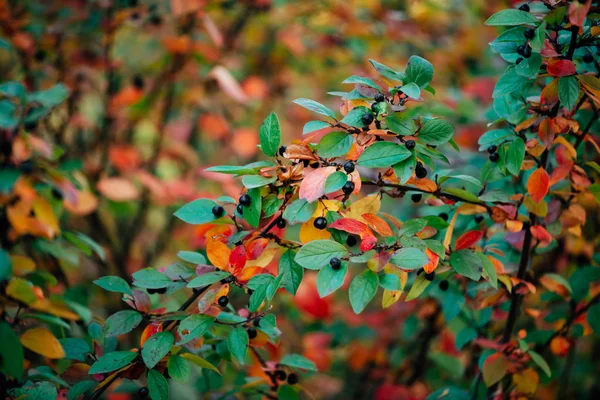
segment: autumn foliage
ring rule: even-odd
[[[460,399],[596,398],[600,325],[600,257],[597,250],[600,194],[599,138],[600,68],[598,61],[600,5],[591,0],[548,0],[503,4],[475,1],[453,6],[440,2],[335,2],[320,4],[266,1],[70,1],[45,4],[0,0],[0,68],[7,74],[0,84],[0,398],[59,399],[220,397],[283,399],[313,398]],[[474,16],[477,26],[457,26],[454,14]],[[419,55],[396,58],[397,42]]]

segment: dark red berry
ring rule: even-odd
[[[317,229],[321,230],[325,229],[327,225],[327,221],[326,218],[322,217],[319,217],[314,220],[314,227]]]
[[[218,205],[217,205],[212,208],[212,212],[215,217],[220,217],[222,216],[224,212],[224,208],[222,206]]]
[[[355,186],[354,182],[350,181],[348,181],[343,185],[342,189],[343,193],[348,195],[352,193],[354,191],[355,187]]]
[[[374,96],[375,103],[376,102],[381,102],[385,101],[385,98],[383,94],[379,93]]]
[[[411,194],[411,200],[416,203],[417,203],[422,199],[422,195],[421,193]]]
[[[341,267],[341,261],[339,258],[335,257],[330,260],[330,264],[333,270],[339,270]]]
[[[225,307],[227,306],[229,302],[229,298],[226,296],[222,296],[218,299],[218,303],[220,307]]]
[[[294,373],[290,373],[287,379],[288,384],[293,385],[298,383],[299,382],[299,378],[297,374]]]
[[[445,291],[449,288],[449,282],[446,280],[444,280],[440,282],[439,285],[440,290]]]
[[[531,28],[527,28],[524,32],[524,37],[528,39],[532,39],[535,35],[535,29]]]
[[[493,153],[489,155],[489,160],[492,162],[496,162],[498,161],[500,157],[498,153]]]
[[[243,194],[239,199],[239,203],[244,206],[249,206],[251,202],[251,199],[249,195],[247,194]]]
[[[286,227],[286,220],[282,218],[279,218],[277,222],[277,227],[280,229],[282,229]]]
[[[252,339],[256,337],[257,335],[257,330],[251,327],[247,329],[247,333],[249,338]]]
[[[350,174],[350,173],[354,172],[355,168],[355,166],[353,162],[351,161],[347,161],[344,165],[343,167],[345,171],[346,172]]]
[[[366,113],[362,115],[361,120],[363,124],[363,125],[368,126],[372,123],[374,119],[374,115],[370,113]]]
[[[409,150],[411,150],[415,148],[416,144],[417,143],[413,140],[407,140],[405,143],[406,148]]]

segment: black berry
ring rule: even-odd
[[[139,19],[140,15],[138,12],[135,12],[130,15],[131,20],[135,20],[134,21]]]
[[[161,294],[165,294],[167,290],[166,286],[165,288],[162,288],[156,289],[156,293]]]
[[[253,320],[253,324],[255,327],[259,327],[261,319],[262,318],[256,318]]]
[[[280,156],[284,156],[283,155],[287,149],[287,146],[282,146],[284,145],[280,146],[279,150],[278,151]]]
[[[493,145],[489,146],[487,150],[490,154],[498,152],[497,151],[497,147],[496,145]]]
[[[218,205],[217,205],[212,208],[212,212],[215,217],[220,217],[222,216],[224,212],[224,208],[222,206]]]
[[[319,217],[314,220],[314,227],[317,229],[321,230],[325,229],[327,225],[327,221],[326,218],[322,217]]]
[[[148,294],[153,294],[157,292],[157,290],[156,289],[148,288],[147,291]]]
[[[430,272],[432,273],[426,273],[425,275],[425,279],[427,279],[429,281],[433,281],[435,277],[435,272]]]
[[[41,62],[45,60],[46,56],[46,52],[43,50],[37,50],[34,55],[34,58],[37,62]]]
[[[153,25],[158,26],[162,24],[162,17],[161,17],[157,15],[153,15],[150,19],[149,22]]]
[[[309,167],[307,166],[311,163],[310,162],[309,160],[303,160],[302,163],[303,161],[303,166],[305,167]]]
[[[286,224],[286,220],[282,218],[279,218],[277,222],[277,227],[281,229],[285,228],[287,223]]]
[[[243,206],[240,204],[239,203],[236,207],[236,210],[238,214],[243,215]]]
[[[36,130],[38,125],[37,121],[35,122],[28,122],[24,123],[24,129],[29,132],[35,131]]]
[[[445,221],[447,221],[449,217],[447,213],[441,213],[440,212],[439,217]]]
[[[239,199],[239,203],[244,206],[249,206],[251,202],[251,199],[249,195],[247,194],[243,194]]]
[[[330,264],[333,270],[339,270],[341,267],[341,261],[339,258],[335,257],[330,260]]]
[[[489,160],[492,162],[496,162],[498,161],[500,157],[498,153],[493,153],[489,155]]]
[[[526,46],[524,45],[519,45],[517,48],[517,53],[522,56],[524,55],[525,50]]]
[[[479,224],[479,223],[483,222],[484,218],[484,216],[482,215],[476,215],[475,218],[475,222]]]
[[[281,370],[277,370],[274,372],[274,376],[275,376],[277,380],[283,381],[286,380],[287,376],[287,374],[285,371]]]
[[[524,34],[525,38],[530,39],[532,39],[535,35],[535,29],[531,28],[527,28],[524,32]]]
[[[317,168],[321,165],[320,164],[319,162],[315,162],[309,165],[313,168]]]
[[[530,8],[528,4],[524,4],[520,6],[519,9],[520,10],[525,12],[529,12],[530,10]]]
[[[288,384],[293,385],[298,383],[299,382],[299,378],[297,374],[294,373],[290,373],[287,379]]]
[[[592,55],[588,53],[583,56],[583,61],[586,63],[591,63],[595,60],[594,59]]]
[[[352,247],[356,245],[357,244],[357,240],[355,236],[351,235],[349,235],[346,240],[346,244],[350,247]]]
[[[144,88],[144,81],[142,77],[138,75],[135,75],[132,80],[132,82],[133,86],[140,90]]]
[[[419,268],[418,272],[417,270],[417,275],[419,275],[424,272],[424,269],[423,268]]]
[[[146,387],[141,387],[138,391],[138,395],[142,398],[146,398],[149,394],[149,389]]]
[[[422,195],[421,193],[411,194],[411,200],[416,203],[417,203],[422,199]]]
[[[531,47],[527,45],[524,50],[523,54],[521,55],[525,58],[530,58],[532,54],[532,51]]]
[[[379,93],[374,96],[374,100],[377,102],[381,102],[385,101],[385,96],[384,98],[383,94]]]
[[[229,298],[226,296],[222,296],[218,299],[218,303],[220,307],[225,307],[227,306],[229,302]]]
[[[417,143],[413,140],[407,140],[405,143],[406,148],[409,150],[411,150],[415,148],[416,144]]]
[[[363,125],[368,126],[372,123],[374,119],[374,115],[370,113],[364,113],[361,118]]]
[[[348,181],[343,185],[342,189],[343,193],[348,195],[352,193],[354,191],[355,187],[355,186],[354,182],[350,181]]]
[[[449,282],[446,280],[444,280],[440,282],[439,285],[440,290],[445,291],[449,288]]]
[[[523,60],[523,59],[522,57],[518,57],[520,58],[516,59],[515,63],[516,65],[520,64]]]
[[[52,188],[52,193],[53,197],[59,200],[61,200],[63,199],[63,195],[61,191],[57,188],[56,187]]]
[[[425,178],[427,175],[427,171],[421,162],[417,163],[415,170],[416,177],[420,179]]]
[[[247,329],[247,333],[249,338],[252,339],[256,337],[257,335],[257,330],[251,327]]]
[[[353,162],[352,161],[348,161],[344,164],[343,169],[344,167],[345,172],[350,173],[354,172],[355,168],[355,166]]]

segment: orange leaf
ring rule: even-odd
[[[374,231],[383,236],[391,236],[392,232],[387,222],[375,214],[370,213],[366,213],[361,216]]]
[[[21,344],[28,349],[45,357],[53,359],[60,359],[65,357],[65,352],[62,346],[58,340],[50,331],[45,328],[39,327],[29,329],[29,330],[22,334],[20,338]]]
[[[139,190],[132,182],[125,178],[119,177],[114,177],[112,178],[104,178],[99,181],[97,185],[98,191],[108,199],[118,202],[123,202],[132,201],[138,199],[140,194]]]
[[[457,240],[456,245],[456,251],[463,249],[473,247],[483,236],[483,231],[474,230],[473,231],[469,231],[460,236]]]
[[[423,268],[426,273],[430,273],[434,271],[437,267],[439,262],[439,256],[435,253],[428,249],[426,249],[425,252],[429,259],[429,262],[423,266]]]
[[[534,201],[537,202],[541,201],[546,195],[548,193],[550,180],[548,174],[545,169],[539,168],[531,174],[528,180],[527,184],[527,188],[528,192]]]
[[[376,243],[376,239],[374,235],[370,229],[367,225],[359,221],[349,218],[341,218],[329,225],[329,228],[340,230],[353,234],[359,235],[361,239],[361,243],[360,247],[362,251],[367,251],[371,249]]]
[[[327,177],[334,173],[336,171],[336,167],[331,166],[316,169],[306,173],[299,190],[299,198],[304,199],[309,202],[313,202],[323,196],[325,191],[325,185]]]
[[[140,347],[144,347],[143,346],[146,340],[155,334],[163,331],[162,323],[158,322],[150,322],[145,328],[142,333],[140,340]]]

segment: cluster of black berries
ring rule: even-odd
[[[499,160],[499,154],[497,153],[497,149],[498,149],[496,145],[492,145],[488,147],[489,159],[490,161],[495,163],[496,162]]]
[[[524,35],[526,39],[526,43],[517,47],[517,52],[521,57],[516,60],[517,65],[522,62],[524,58],[530,58],[532,54],[532,50],[530,44],[529,46],[529,41],[534,38],[535,34],[535,29],[531,28],[528,28],[524,31]],[[524,4],[519,7],[519,10],[526,12],[530,12],[530,8],[528,4]]]

